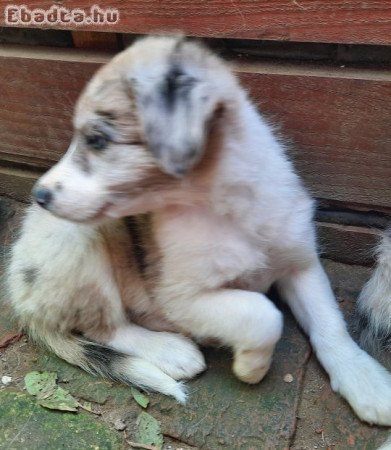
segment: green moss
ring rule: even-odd
[[[118,450],[124,448],[121,437],[102,423],[98,421],[96,417],[85,413],[76,414],[53,411],[49,411],[37,405],[35,399],[25,394],[7,390],[0,393],[0,448],[7,448],[7,450],[36,450],[71,449]]]

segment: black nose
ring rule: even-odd
[[[34,199],[38,204],[44,208],[48,207],[52,199],[53,195],[51,191],[47,188],[38,185],[33,188],[32,194]]]

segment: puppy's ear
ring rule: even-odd
[[[145,140],[150,151],[163,171],[178,178],[187,174],[200,160],[204,153],[209,132],[210,123],[216,109],[210,89],[207,83],[191,73],[177,62],[170,65],[161,76],[154,78],[134,78],[129,80],[135,95],[137,107],[144,133]]]

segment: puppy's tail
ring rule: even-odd
[[[377,251],[377,265],[370,279],[364,287],[358,299],[358,313],[361,332],[360,340],[362,345],[372,352],[377,353],[383,350],[391,350],[391,227],[384,234]]]
[[[386,442],[384,442],[383,445],[376,450],[391,450],[391,435],[390,435]]]
[[[185,403],[187,396],[184,384],[175,380],[166,374],[157,367],[142,358],[131,356],[117,351],[107,346],[96,343],[72,334],[66,335],[30,328],[29,333],[33,340],[47,347],[59,357],[71,364],[77,366],[94,375],[98,375],[116,381],[127,384],[135,385],[143,389],[156,391],[174,397],[179,403]]]

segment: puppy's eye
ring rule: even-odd
[[[96,134],[91,134],[86,136],[85,140],[88,147],[92,148],[95,150],[101,150],[105,149],[110,141],[109,137],[106,135],[102,133],[94,133]]]

